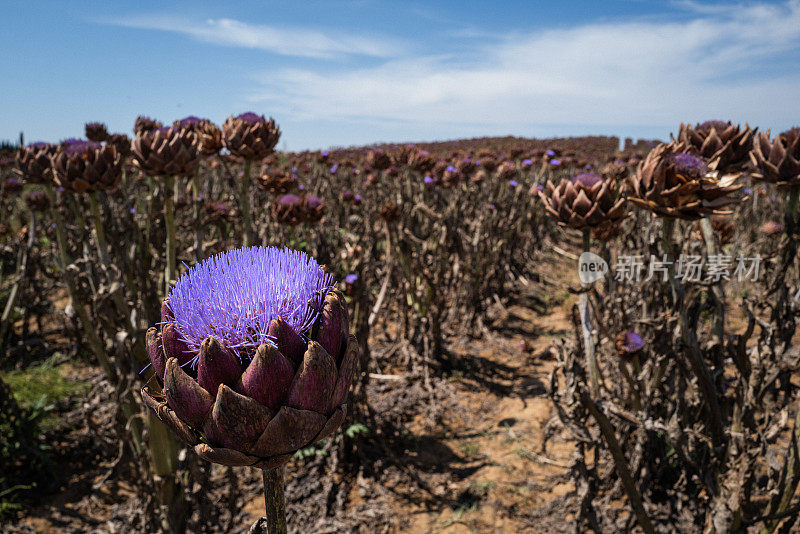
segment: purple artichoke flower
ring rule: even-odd
[[[560,164],[560,160],[554,158],[549,161],[549,164],[553,166],[559,166]]]
[[[145,387],[142,392],[145,401],[174,433],[204,459],[229,466],[247,465],[270,470],[288,461],[296,451],[327,436],[337,429],[345,417],[347,394],[358,364],[356,339],[349,335],[349,321],[343,297],[335,287],[332,277],[305,253],[284,249],[255,247],[225,252],[197,264],[179,278],[162,308],[161,332],[152,327],[147,333],[147,348],[154,369],[164,388],[163,395]]]
[[[355,283],[358,279],[358,275],[356,274],[349,274],[347,275],[346,275],[344,280],[347,284],[351,285]]]
[[[532,160],[525,158],[522,162],[522,166],[525,167],[531,166],[533,164]]]
[[[547,149],[545,153],[548,157],[552,157],[556,155],[556,153],[551,149]]]
[[[335,174],[337,171],[339,167],[339,165],[338,164],[334,164],[330,169],[330,173],[333,174]]]
[[[631,331],[624,331],[618,335],[615,341],[615,348],[618,354],[623,357],[628,358],[638,355],[641,353],[645,346],[645,341],[638,333]]]
[[[515,188],[519,185],[517,181],[513,179],[510,179],[508,183],[510,187]]]

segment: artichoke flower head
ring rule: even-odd
[[[163,384],[163,395],[147,386],[142,391],[146,403],[157,412],[161,420],[202,458],[229,466],[249,465],[269,470],[286,462],[296,451],[332,433],[344,421],[347,394],[358,364],[356,341],[349,333],[349,321],[343,299],[329,274],[305,253],[285,249],[256,247],[227,251],[197,264],[179,278],[162,308],[161,330],[152,327],[147,334],[148,353],[157,377]]]

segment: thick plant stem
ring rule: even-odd
[[[165,295],[169,294],[171,283],[176,277],[176,241],[174,211],[174,182],[175,178],[171,176],[165,177],[164,194],[164,210],[166,230],[166,257],[165,280]]]
[[[104,231],[103,222],[96,196],[97,192],[93,192],[88,195],[89,199],[93,223],[94,235],[99,257],[103,265],[108,265],[109,263],[107,244]]]
[[[615,467],[634,512],[640,527],[645,533],[654,534],[655,530],[649,517],[644,507],[643,502],[621,447],[616,437],[614,429],[611,423],[594,401],[584,393],[581,396],[582,402],[589,412],[596,420],[613,459]]]
[[[183,490],[177,479],[179,444],[167,428],[158,418],[152,410],[148,410],[147,418],[149,429],[149,441],[152,458],[152,465],[160,503],[165,509],[165,516],[162,522],[162,526],[165,532],[176,533],[181,533],[185,531],[186,514],[186,504],[183,498]]]
[[[711,292],[713,300],[717,313],[714,319],[712,332],[713,336],[713,342],[720,345],[724,340],[724,321],[726,312],[724,291],[720,281],[711,286]],[[710,257],[718,255],[718,250],[712,224],[709,217],[704,217],[700,222],[702,234],[706,245],[707,255]]]
[[[699,386],[705,399],[704,408],[706,412],[706,420],[712,435],[712,442],[716,448],[726,443],[722,423],[722,414],[717,393],[709,370],[705,362],[694,332],[691,328],[685,303],[685,294],[682,286],[676,276],[674,266],[675,257],[672,238],[674,233],[675,219],[669,218],[662,218],[663,232],[662,236],[664,251],[667,256],[667,269],[673,297],[674,306],[680,318],[680,328],[684,351],[697,378]]]
[[[203,226],[200,221],[201,204],[200,195],[200,184],[199,171],[193,178],[192,182],[194,206],[193,207],[193,212],[195,228],[195,237],[194,246],[195,260],[198,262],[203,259],[203,243],[204,235]]]
[[[285,534],[287,531],[286,514],[285,509],[284,480],[283,465],[274,469],[262,470],[264,485],[266,515],[267,531],[270,534]]]
[[[592,330],[592,323],[588,296],[589,286],[583,283],[583,290],[580,294],[579,301],[579,310],[585,355],[586,359],[586,364],[589,375],[591,393],[596,398],[598,397],[600,388],[599,368],[597,362],[593,335]],[[590,248],[590,234],[586,229],[583,233],[583,252],[588,252]]]
[[[245,163],[241,184],[241,189],[239,202],[242,215],[243,227],[243,243],[244,247],[252,246],[254,242],[252,231],[249,196],[249,185],[252,162],[249,158]]]

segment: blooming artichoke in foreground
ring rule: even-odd
[[[345,417],[347,394],[357,368],[357,342],[349,333],[349,321],[343,298],[335,288],[331,276],[306,254],[286,249],[255,247],[222,253],[198,264],[178,279],[162,309],[162,331],[151,328],[146,335],[151,364],[164,387],[163,395],[146,386],[141,390],[145,401],[172,430],[203,459],[224,465],[271,469],[284,464],[298,450],[328,436],[339,427]]]
[[[724,172],[732,172],[739,171],[749,160],[748,156],[753,144],[753,138],[758,128],[752,129],[747,124],[743,130],[739,125],[735,125],[730,122],[716,121],[707,121],[693,127],[689,124],[681,124],[678,135],[678,141],[696,149],[700,155],[709,162],[709,169]]]
[[[636,174],[629,179],[630,187],[627,199],[638,206],[654,212],[659,216],[692,220],[699,219],[705,215],[723,213],[720,208],[742,200],[734,195],[742,185],[734,185],[739,176],[735,175],[718,176],[708,172],[708,166],[703,158],[691,152],[692,149],[682,142],[657,145],[638,166]]]
[[[21,146],[17,152],[16,159],[16,165],[14,172],[22,178],[26,183],[46,183],[50,181],[51,165],[51,157],[57,147],[40,141],[26,146]]]
[[[261,159],[269,155],[277,144],[281,134],[279,127],[271,117],[268,121],[264,116],[249,112],[236,117],[230,116],[222,126],[222,136],[225,147],[234,155],[246,159]]]
[[[611,224],[615,224],[626,217],[625,199],[621,197],[613,181],[607,180],[596,174],[588,173],[582,173],[569,180],[563,179],[559,185],[554,187],[552,183],[548,182],[544,190],[537,190],[537,194],[543,202],[547,211],[562,225],[581,230],[585,230]]]
[[[67,190],[77,193],[91,192],[114,189],[118,185],[122,175],[122,157],[113,145],[106,144],[102,145],[93,141],[69,140],[59,146],[52,158],[52,169],[56,184]]]
[[[154,176],[158,175],[190,177],[196,173],[199,163],[199,156],[195,133],[191,131],[166,127],[137,134],[132,147],[132,162],[145,173]]]
[[[776,136],[770,143],[769,133],[761,132],[755,139],[753,149],[750,155],[753,164],[760,170],[753,178],[776,184],[778,187],[800,186],[800,127],[796,127]]]

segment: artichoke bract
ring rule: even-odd
[[[800,127],[796,127],[777,135],[771,142],[768,133],[761,132],[755,139],[753,149],[750,155],[752,162],[757,168],[759,172],[753,177],[758,180],[773,183],[780,187],[800,186]]]
[[[626,217],[625,200],[619,193],[618,189],[613,182],[593,173],[582,173],[569,180],[563,179],[558,186],[553,186],[552,182],[548,182],[544,190],[537,190],[537,194],[543,202],[547,211],[563,226],[568,226],[580,230],[584,230],[617,223]]]
[[[281,134],[280,130],[272,117],[268,120],[264,117],[251,112],[247,112],[235,117],[231,115],[222,126],[222,136],[224,145],[232,155],[249,160],[261,159],[269,155],[277,144]]]
[[[638,206],[652,211],[658,215],[664,217],[692,220],[701,219],[704,215],[726,213],[719,210],[742,199],[734,194],[742,187],[735,184],[740,175],[727,175],[719,176],[715,173],[709,173],[708,163],[683,142],[657,145],[638,166],[636,174],[629,179],[630,189],[628,195],[628,200]]]
[[[188,177],[192,176],[196,173],[199,163],[199,157],[196,134],[191,131],[166,127],[162,127],[154,130],[138,133],[132,145],[132,160],[134,165],[149,175],[175,176]]]
[[[749,153],[753,145],[753,138],[758,128],[752,129],[747,124],[743,129],[738,125],[728,122],[713,120],[692,126],[688,124],[681,124],[678,136],[678,141],[696,149],[699,154],[709,162],[709,169],[724,172],[735,172],[741,170],[749,160]]]
[[[174,433],[204,459],[227,466],[251,466],[270,470],[288,461],[296,451],[335,432],[345,418],[348,392],[358,364],[356,339],[349,334],[349,320],[342,294],[336,290],[331,276],[305,253],[285,249],[254,247],[225,252],[196,265],[178,279],[168,299],[163,303],[161,331],[151,328],[147,333],[147,349],[156,375],[163,384],[163,395],[146,386],[141,390],[145,401]]]
[[[79,193],[109,190],[114,189],[119,184],[122,174],[122,157],[115,147],[109,144],[102,144],[91,141],[70,140],[60,144],[52,157],[52,170],[55,183],[66,190]]]

